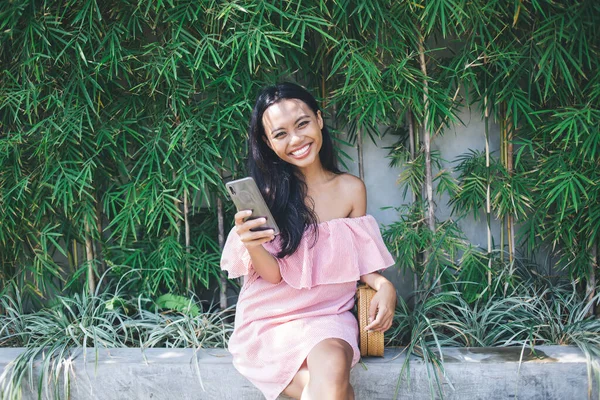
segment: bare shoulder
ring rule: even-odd
[[[366,192],[366,188],[364,182],[360,178],[349,173],[343,173],[338,176],[339,182],[341,186],[345,193],[350,194],[355,194],[358,192]]]
[[[364,216],[366,213],[367,193],[365,184],[360,178],[348,173],[342,173],[338,178],[340,191],[348,201],[352,203],[351,206],[352,210],[349,217],[355,217]]]

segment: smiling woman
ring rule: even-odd
[[[285,83],[265,88],[259,95],[253,110],[249,136],[249,168],[282,232],[275,239],[272,230],[251,231],[266,221],[259,219],[243,221],[250,211],[240,210],[235,216],[235,226],[228,235],[220,265],[231,277],[245,276],[236,307],[235,328],[228,345],[236,369],[262,391],[268,400],[277,398],[282,392],[295,398],[314,399],[354,399],[354,391],[349,381],[350,371],[360,358],[357,321],[352,314],[357,281],[361,280],[378,291],[371,301],[371,322],[365,329],[383,331],[390,328],[395,307],[396,293],[393,285],[377,272],[395,264],[382,239],[377,221],[366,213],[366,187],[359,178],[342,172],[337,168],[331,138],[323,122],[322,113],[312,95],[296,84]]]
[[[263,123],[266,135],[262,138],[278,157],[297,167],[302,171],[303,167],[311,165],[319,169],[320,165],[318,154],[321,148],[323,121],[320,109],[315,113],[302,101],[295,99],[285,99],[273,105],[266,110],[263,116]],[[296,160],[303,160],[299,163],[293,161]]]

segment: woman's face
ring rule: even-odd
[[[264,139],[267,144],[277,155],[281,159],[300,168],[309,166],[318,158],[322,143],[322,134],[323,122],[320,110],[316,115],[307,104],[297,99],[284,99],[270,106],[265,110],[262,120],[265,131]]]

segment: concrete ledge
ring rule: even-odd
[[[170,399],[260,400],[265,397],[232,367],[230,353],[221,349],[204,349],[195,354],[192,349],[147,349],[144,356],[139,348],[101,349],[96,361],[94,348],[86,351],[85,362],[81,348],[73,352],[72,369],[71,400],[151,399],[155,400]],[[447,378],[442,385],[446,399],[492,400],[517,399],[588,399],[588,380],[586,358],[575,346],[537,346],[535,355],[526,349],[520,364],[521,348],[443,348]],[[393,399],[397,381],[405,356],[399,348],[386,348],[385,358],[367,358],[352,369],[351,379],[357,399],[373,400],[380,399]],[[399,399],[431,399],[426,364],[414,357],[410,364],[410,379],[401,383],[398,395]],[[0,372],[24,350],[14,348],[0,348]],[[37,393],[25,387],[23,399],[37,399]],[[598,384],[593,381],[592,398],[598,398]]]

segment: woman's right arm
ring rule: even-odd
[[[252,212],[249,210],[244,210],[235,214],[235,219],[236,231],[247,250],[251,258],[254,269],[261,277],[271,283],[276,284],[280,282],[282,278],[277,260],[261,245],[274,239],[274,233],[272,229],[259,231],[250,231],[250,229],[258,227],[262,225],[267,221],[263,218],[259,218],[254,220],[248,220],[244,223],[243,218],[250,216]]]

